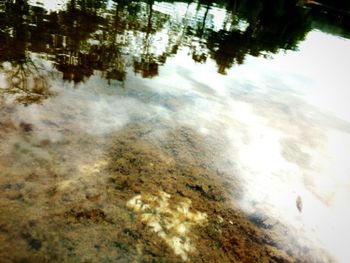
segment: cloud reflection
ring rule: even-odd
[[[230,168],[233,176],[239,176],[244,183],[245,194],[241,202],[242,208],[248,212],[261,211],[293,227],[298,235],[326,248],[337,257],[340,262],[346,262],[349,254],[338,237],[350,235],[350,230],[346,223],[350,212],[343,202],[350,199],[349,186],[349,175],[346,168],[350,151],[349,123],[337,118],[344,117],[344,109],[337,117],[338,110],[329,111],[329,104],[316,103],[306,90],[296,84],[306,79],[306,83],[310,83],[322,92],[331,87],[324,85],[317,86],[319,82],[314,83],[308,72],[298,68],[299,64],[308,64],[316,67],[311,57],[304,55],[310,51],[302,46],[299,52],[291,53],[267,62],[251,57],[247,63],[234,71],[226,78],[222,78],[214,73],[215,66],[210,63],[194,68],[188,58],[180,53],[169,65],[164,67],[162,74],[155,82],[150,82],[148,88],[179,101],[180,106],[172,110],[169,114],[174,122],[187,125],[201,132],[209,138],[216,138],[218,142],[224,140],[221,146],[227,158],[231,159],[232,163]],[[294,72],[287,71],[280,77],[275,73],[280,71],[281,59],[287,60],[290,55],[299,63],[293,67]],[[307,41],[314,41],[316,33],[321,38],[335,38],[319,32],[313,32]],[[296,201],[299,195],[302,199],[304,208],[302,214],[297,210]],[[340,71],[337,77],[343,86],[347,75]],[[347,93],[341,90],[333,96],[348,98]],[[166,83],[166,89],[155,83]],[[269,71],[262,70],[269,63]],[[322,75],[329,82],[333,75],[328,78]],[[239,75],[248,71],[249,75]],[[176,82],[166,80],[176,79]]]

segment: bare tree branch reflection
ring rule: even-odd
[[[5,29],[0,32],[1,45],[0,62],[3,62],[1,68],[4,74],[6,82],[5,86],[1,90],[3,96],[6,94],[11,95],[18,102],[27,105],[34,103],[40,103],[49,97],[54,94],[50,90],[49,80],[43,72],[47,72],[45,70],[41,70],[31,58],[31,54],[28,50],[30,47],[29,41],[31,37],[30,33],[30,7],[26,0],[16,0],[15,2],[7,1],[5,5],[5,21],[0,20],[0,26]],[[40,9],[34,9],[37,11]]]
[[[22,104],[26,105],[34,103],[40,103],[54,94],[50,91],[50,87],[48,79],[43,75],[33,61],[29,57],[24,61],[18,61],[10,63],[4,71],[7,84],[6,88],[2,90],[3,93],[10,94],[14,96],[15,100]]]

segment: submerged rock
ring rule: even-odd
[[[296,199],[296,206],[299,212],[301,213],[303,208],[303,203],[301,197],[298,195]]]

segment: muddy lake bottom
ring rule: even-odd
[[[269,218],[258,211],[249,215],[241,211],[237,204],[244,189],[230,171],[218,168],[218,159],[222,164],[229,161],[219,154],[220,143],[208,144],[209,140],[188,127],[174,127],[170,124],[155,122],[130,124],[116,132],[102,135],[81,134],[71,130],[67,126],[43,120],[43,127],[9,118],[13,113],[7,108],[0,121],[3,128],[0,133],[0,231],[0,262],[322,262],[319,256],[323,253],[308,246],[291,235],[290,230],[276,219]],[[58,136],[44,137],[45,132]]]

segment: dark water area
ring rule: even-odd
[[[330,26],[335,33],[347,35],[350,29],[348,11],[350,7],[343,4],[333,7],[319,3],[289,1],[263,2],[253,1],[192,2],[116,1],[72,1],[56,3],[52,1],[46,6],[38,1],[34,6],[26,1],[8,1],[1,4],[1,61],[10,61],[16,63],[23,68],[22,64],[32,65],[27,52],[39,53],[52,63],[57,70],[63,74],[63,79],[77,83],[86,80],[99,70],[107,81],[125,81],[129,69],[147,79],[159,75],[159,68],[166,63],[168,58],[176,55],[180,47],[189,47],[192,59],[198,63],[205,63],[208,58],[214,60],[218,68],[218,73],[222,74],[235,65],[243,64],[246,56],[267,56],[283,50],[296,50],[299,42],[303,40],[308,32],[314,28],[326,29]],[[42,77],[39,77],[40,86],[45,85]],[[42,76],[38,69],[34,69],[38,76]],[[51,6],[60,9],[49,11]],[[155,39],[161,32],[165,35]]]
[[[0,262],[346,262],[350,256],[347,245],[350,234],[349,220],[350,178],[348,167],[350,152],[350,93],[348,88],[350,81],[350,5],[348,1],[176,1],[91,1],[80,0],[34,1],[0,1]]]

